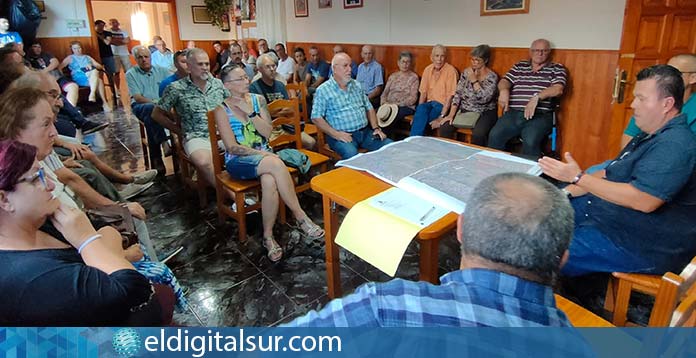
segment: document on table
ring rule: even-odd
[[[350,210],[341,224],[336,239],[336,243],[389,275],[394,276],[405,251],[410,242],[420,230],[440,219],[450,211],[398,188],[392,188],[358,203]]]

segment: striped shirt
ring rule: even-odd
[[[441,276],[441,285],[397,279],[384,283],[368,283],[360,287],[352,294],[340,299],[333,300],[319,312],[313,311],[287,324],[287,326],[318,327],[354,327],[358,326],[385,327],[481,326],[488,327],[540,327],[544,326],[563,327],[571,326],[565,314],[556,307],[555,300],[551,287],[529,281],[497,271],[482,269],[468,269],[455,271]]]
[[[333,77],[320,85],[317,90],[314,97],[311,118],[324,118],[330,126],[339,131],[354,132],[365,127],[368,123],[366,112],[373,109],[373,108],[361,85],[357,81],[352,79],[349,81],[345,90],[341,89]]]
[[[565,86],[567,81],[567,72],[563,65],[551,62],[547,64],[538,71],[533,72],[530,60],[525,60],[519,62],[512,67],[504,77],[507,80],[512,84],[509,107],[518,110],[523,110],[533,95],[553,85],[558,84]],[[538,101],[537,110],[548,111],[555,110],[558,101],[554,98],[549,98]]]

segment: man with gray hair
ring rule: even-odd
[[[420,94],[418,104],[413,119],[410,136],[421,136],[425,134],[428,123],[433,130],[439,128],[440,121],[435,121],[436,119],[443,118],[447,115],[451,104],[452,98],[455,92],[459,75],[455,67],[446,62],[446,47],[442,45],[438,44],[433,47],[431,54],[431,61],[433,62],[424,69],[419,89]],[[453,131],[446,133],[439,133],[447,137],[451,136]]]
[[[289,323],[288,326],[388,326],[392,327],[415,326],[469,326],[514,327],[571,326],[568,319],[556,306],[552,286],[566,257],[573,230],[573,211],[568,201],[559,190],[541,178],[519,173],[504,173],[484,179],[475,189],[467,202],[466,211],[458,218],[457,237],[461,244],[460,269],[441,276],[441,285],[397,279],[384,283],[369,283],[360,287],[351,295],[332,301],[319,312],[313,311]]]
[[[138,45],[131,50],[136,62],[137,66],[131,67],[126,73],[126,79],[129,92],[131,96],[131,106],[133,114],[141,121],[145,124],[148,140],[148,144],[150,160],[153,168],[157,169],[160,174],[164,175],[165,169],[162,157],[161,145],[166,142],[167,138],[163,127],[152,119],[152,113],[156,103],[159,99],[159,84],[169,76],[168,70],[158,66],[152,66],[151,61],[151,53],[147,47]]]
[[[254,65],[252,65],[243,61],[243,54],[241,45],[237,43],[230,45],[229,57],[229,61],[222,67],[224,67],[228,64],[232,63],[237,64],[243,67],[246,73],[250,80],[254,77],[255,72]]]

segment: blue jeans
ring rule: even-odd
[[[443,108],[443,104],[436,101],[430,101],[418,105],[415,112],[410,133],[410,136],[420,136],[424,135],[427,124],[441,116]]]
[[[132,103],[131,107],[134,115],[145,125],[147,134],[149,153],[151,162],[162,162],[161,144],[168,139],[163,127],[151,118],[152,112],[155,105],[154,103]]]
[[[644,259],[617,245],[596,227],[592,226],[576,226],[569,249],[569,259],[561,271],[563,275],[571,277],[600,272],[617,272],[650,273],[655,269],[654,265]],[[570,201],[576,211],[576,215],[582,215],[583,210],[578,207],[584,205],[585,198],[579,197]],[[576,222],[580,221],[576,217]]]
[[[373,131],[369,125],[359,130],[350,133],[352,137],[352,142],[348,143],[339,141],[330,136],[326,137],[330,148],[341,156],[342,159],[348,159],[358,154],[358,149],[363,148],[372,151],[376,150],[387,144],[391,143],[393,141],[388,138],[381,140],[376,138],[372,135]]]

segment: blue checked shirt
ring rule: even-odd
[[[556,307],[552,288],[500,272],[482,269],[466,269],[452,272],[441,276],[441,285],[397,279],[384,283],[368,283],[360,287],[352,294],[340,299],[333,300],[319,312],[313,311],[286,324],[290,327],[345,327],[368,326],[374,327],[473,326],[506,327],[539,327],[543,326],[562,327],[571,326],[565,314]]]
[[[373,60],[369,64],[361,63],[358,68],[358,71],[356,80],[362,85],[366,95],[369,95],[375,88],[384,84],[383,77],[383,70],[382,66],[378,62]]]
[[[355,80],[351,79],[347,86],[346,91],[341,89],[333,77],[318,87],[314,96],[312,112],[312,118],[324,118],[330,126],[339,131],[354,132],[366,126],[368,121],[366,112],[373,108],[361,85]]]

